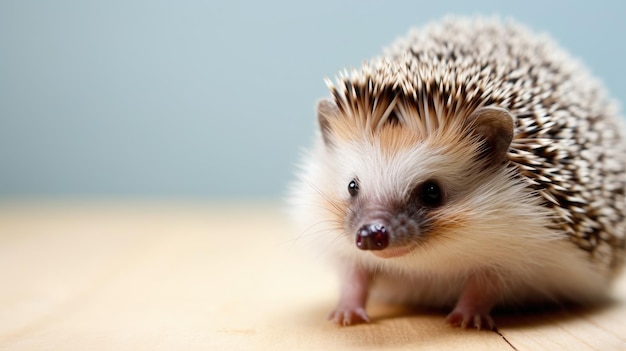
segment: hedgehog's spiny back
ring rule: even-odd
[[[556,213],[555,228],[566,232],[579,247],[590,252],[591,258],[614,268],[620,266],[624,254],[626,225],[624,215],[626,209],[625,144],[621,136],[621,126],[613,103],[607,99],[601,86],[587,71],[547,38],[534,35],[514,24],[502,24],[496,21],[476,21],[449,19],[442,23],[431,25],[395,43],[384,58],[378,58],[339,78],[337,86],[328,84],[343,115],[354,128],[375,130],[387,123],[398,123],[419,133],[428,133],[438,128],[455,128],[461,120],[479,106],[494,105],[507,108],[516,119],[516,133],[508,157],[531,188],[538,192]]]

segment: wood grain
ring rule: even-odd
[[[325,322],[325,315],[335,304],[337,286],[333,272],[317,257],[298,248],[293,229],[274,203],[220,203],[103,201],[99,202],[5,201],[0,206],[0,350],[307,350],[408,349],[523,350],[626,350],[626,280],[621,278],[616,287],[614,302],[592,310],[560,309],[527,313],[496,315],[497,332],[462,330],[446,326],[444,312],[410,312],[399,307],[372,304],[369,308],[373,323],[341,329]]]

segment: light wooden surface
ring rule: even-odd
[[[4,200],[0,208],[0,350],[336,350],[369,349],[413,350],[417,349],[514,350],[626,350],[626,279],[619,280],[615,293],[617,302],[597,309],[494,316],[499,332],[460,330],[445,325],[445,312],[410,313],[396,306],[369,305],[373,323],[341,329],[326,323],[323,317],[335,304],[337,286],[333,272],[322,262],[296,248],[291,226],[275,204],[251,203],[210,204],[165,202],[20,202]]]

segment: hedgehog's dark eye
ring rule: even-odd
[[[359,186],[357,181],[358,180],[354,179],[348,184],[348,190],[350,195],[354,197],[355,196],[357,195],[359,190]]]
[[[437,183],[433,181],[426,181],[421,187],[421,192],[420,197],[424,204],[428,206],[433,207],[437,206],[441,204],[443,198],[441,189]]]

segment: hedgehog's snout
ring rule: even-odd
[[[359,249],[364,250],[381,250],[386,248],[389,244],[389,234],[386,227],[380,223],[370,223],[362,226],[358,229],[356,237],[356,245]]]

